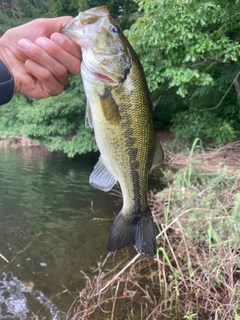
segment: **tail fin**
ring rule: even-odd
[[[124,215],[121,211],[116,218],[110,232],[107,243],[107,250],[112,251],[118,250],[131,243],[139,253],[151,258],[154,258],[156,254],[156,243],[155,230],[152,215],[149,207],[148,206],[144,213],[141,214],[141,216],[132,214],[130,215]]]

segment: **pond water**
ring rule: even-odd
[[[37,316],[41,319],[57,319],[67,311],[80,290],[84,287],[85,281],[82,271],[88,274],[92,274],[99,260],[107,255],[106,244],[107,237],[114,219],[114,215],[120,211],[121,203],[119,196],[97,190],[91,187],[88,182],[89,176],[98,157],[95,153],[69,159],[63,153],[50,153],[45,148],[33,148],[12,150],[8,149],[0,150],[0,254],[4,257],[0,257],[0,319],[14,319],[18,320],[31,319]],[[151,186],[159,184],[159,178],[150,180]],[[2,258],[8,259],[8,263]]]

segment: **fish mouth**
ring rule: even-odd
[[[63,34],[67,36],[82,47],[88,48],[89,38],[87,34],[86,35],[86,30],[79,20],[79,15],[78,15],[67,23],[60,31]]]
[[[98,64],[93,63],[94,59],[93,60],[91,55],[90,57],[87,50],[83,50],[83,59],[82,68],[89,71],[87,72],[89,72],[95,77],[100,80],[112,83],[117,83],[119,82],[118,79],[111,74],[107,74],[96,65]],[[105,57],[107,56],[103,55],[101,55]]]
[[[88,49],[89,45],[89,36],[92,32],[91,27],[92,29],[92,25],[96,25],[97,22],[98,26],[99,29],[107,17],[106,11],[104,9],[107,7],[103,6],[101,11],[100,11],[99,15],[95,14],[94,9],[98,8],[94,8],[89,10],[85,12],[79,12],[78,16],[77,16],[71,20],[62,28],[60,32],[65,35],[72,39],[74,41],[82,47],[80,48],[84,48]]]
[[[108,82],[115,82],[113,79],[108,76],[104,74],[102,74],[98,72],[93,72],[93,75],[97,78],[101,80],[104,80]]]
[[[87,72],[91,74],[97,79],[110,83],[118,83],[117,79],[115,79],[110,75],[106,75],[106,74],[101,72],[100,70],[93,66],[88,64],[83,58],[83,61],[81,67],[81,71],[83,72]]]

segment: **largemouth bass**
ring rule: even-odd
[[[135,52],[121,30],[119,25],[109,14],[107,7],[104,6],[81,12],[64,27],[61,32],[79,44],[82,49],[82,55],[81,74],[87,99],[86,120],[86,126],[94,129],[95,138],[101,155],[90,177],[90,184],[94,187],[107,192],[119,181],[123,197],[123,207],[113,223],[107,243],[108,251],[114,251],[122,248],[129,244],[133,245],[138,252],[149,257],[155,257],[156,251],[156,241],[154,224],[152,216],[147,200],[148,173],[163,161],[163,152],[155,134],[152,115],[152,105],[148,88],[142,66]]]

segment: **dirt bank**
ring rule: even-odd
[[[5,137],[0,137],[0,148],[11,148],[13,149],[22,148],[37,147],[46,148],[46,147],[39,145],[39,143],[35,140],[27,138],[23,136],[15,136],[7,138]]]

